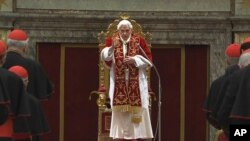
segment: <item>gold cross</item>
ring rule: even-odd
[[[121,99],[125,96],[121,93],[120,93],[117,95],[119,99]]]
[[[130,96],[132,100],[135,100],[137,96],[136,97],[135,93],[134,93]]]
[[[6,0],[0,0],[0,11],[2,7],[2,5],[8,6],[8,3],[7,5]]]

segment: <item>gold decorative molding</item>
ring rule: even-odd
[[[242,4],[241,2],[243,8],[250,8],[250,0],[242,0]]]
[[[60,64],[60,96],[59,100],[60,98],[59,108],[60,114],[59,112],[60,117],[59,122],[59,139],[60,141],[64,141],[64,114],[65,116],[64,111],[64,107],[65,101],[64,96],[65,98],[65,93],[64,89],[65,83],[64,84],[65,80],[65,48],[67,47],[63,46],[61,47]]]
[[[152,46],[151,47],[152,34],[148,32],[146,32],[145,35],[145,39],[147,42],[148,47],[151,48]]]
[[[0,30],[0,39],[4,41],[6,41],[6,37],[8,32],[8,30]]]
[[[181,78],[180,83],[181,81],[180,88],[180,141],[185,141],[185,84],[186,86],[185,82],[185,78],[186,80],[185,75],[186,77],[185,70],[186,72],[185,67],[186,66],[185,61],[186,56],[185,54],[186,50],[185,52],[185,47],[182,47],[181,50]]]
[[[99,109],[103,109],[102,110],[107,108],[106,105],[106,93],[105,92],[93,91],[90,93],[89,99],[90,101],[93,94],[99,95],[98,96],[98,97],[96,101],[97,105],[99,108]]]
[[[241,44],[244,40],[245,38],[250,37],[250,33],[237,33],[233,34],[235,35],[234,42],[235,40],[235,43]]]
[[[120,14],[121,19],[127,20],[131,17],[126,13],[121,13],[123,14]]]
[[[0,11],[2,9],[2,5],[4,5],[8,7],[8,3],[7,5],[6,0],[0,0]]]

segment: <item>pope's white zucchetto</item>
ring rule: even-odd
[[[121,26],[125,25],[129,27],[131,30],[133,27],[133,26],[130,21],[126,20],[122,20],[118,23],[117,28],[117,30],[119,30]]]

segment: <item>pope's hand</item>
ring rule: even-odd
[[[112,47],[118,47],[120,44],[120,38],[119,37],[115,37],[114,39],[113,37],[113,42]]]
[[[124,58],[124,63],[127,64],[134,64],[135,62],[134,58],[127,56],[128,57]]]

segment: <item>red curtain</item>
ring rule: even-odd
[[[65,49],[65,103],[64,107],[65,121],[65,130],[64,141],[97,141],[98,133],[98,108],[94,99],[91,101],[88,100],[91,91],[98,89],[99,71],[98,65],[99,61],[99,52],[98,48],[76,48],[70,47]]]
[[[181,60],[181,49],[179,48],[153,48],[152,51],[153,57],[153,61],[159,72],[161,79],[162,86],[161,101],[162,102],[161,109],[161,124],[162,128],[161,132],[162,136],[161,135],[161,140],[166,141],[179,141],[180,139],[180,133],[179,135],[180,129],[180,76],[181,64],[180,66]],[[152,80],[151,82],[152,88],[158,98],[158,79],[153,68],[151,69],[152,75]],[[159,101],[153,103],[152,115],[152,119],[154,130],[154,134],[155,132],[156,124],[157,120],[158,102]]]
[[[55,92],[52,95],[48,101],[42,101],[43,107],[49,123],[51,129],[50,133],[43,136],[42,136],[44,141],[59,141],[59,103],[60,95],[59,91],[60,87],[59,88],[60,80],[60,44],[54,43],[40,43],[37,48],[38,52],[38,59],[41,64],[44,68],[47,73],[54,84],[55,88]]]
[[[42,137],[44,141],[59,141],[60,116],[59,109],[60,111],[60,99],[62,95],[60,92],[60,81],[62,81],[60,77],[60,70],[61,64],[65,66],[64,71],[64,86],[62,86],[64,89],[64,107],[62,107],[64,110],[64,136],[63,134],[64,141],[84,141],[82,140],[96,141],[98,136],[98,108],[94,99],[91,101],[89,101],[89,95],[91,91],[98,89],[99,79],[99,70],[98,66],[99,60],[99,48],[86,48],[70,46],[65,48],[65,57],[64,55],[65,62],[62,62],[61,57],[61,44],[46,43],[42,43],[38,45],[39,60],[46,70],[51,78],[55,85],[55,92],[52,96],[48,101],[43,102],[44,109],[50,125],[51,127],[51,133]]]
[[[205,141],[206,139],[206,119],[204,113],[202,109],[207,92],[208,68],[208,59],[207,52],[208,46],[203,46],[188,45],[190,46],[185,46],[186,54],[186,67],[185,94],[185,141]]]
[[[165,47],[157,48],[152,48],[153,58],[154,63],[158,70],[160,74],[162,86],[161,113],[161,139],[165,141],[165,140],[176,141],[180,141],[181,130],[185,131],[184,132],[184,137],[185,141],[206,141],[206,122],[202,108],[203,104],[207,91],[207,73],[208,68],[207,51],[208,46],[187,46],[183,47],[183,53],[181,48],[163,48]],[[180,114],[181,105],[180,101],[181,95],[181,67],[185,68],[184,79],[183,78],[185,86],[184,90],[185,102],[184,109],[185,113],[181,113],[185,115],[184,124],[185,129],[180,129],[180,123],[181,119]],[[158,98],[158,80],[156,75],[153,69],[151,69],[152,73],[152,78],[151,82],[152,88]],[[153,126],[155,131],[157,120],[158,103],[153,101],[152,118]],[[184,60],[180,60],[182,56]]]

